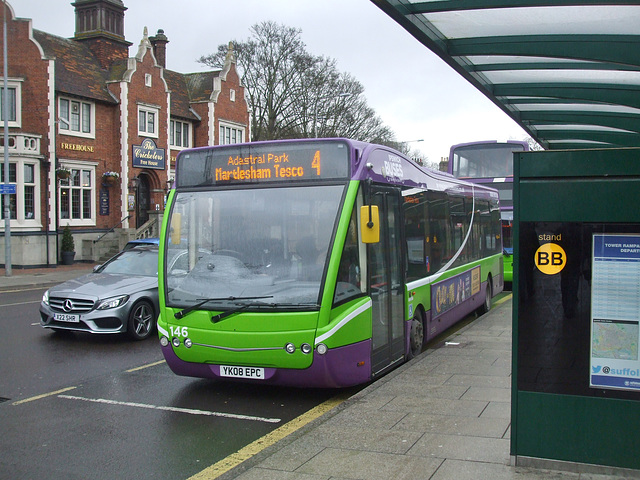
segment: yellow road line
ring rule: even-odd
[[[63,389],[56,391],[43,394],[32,397],[18,401],[12,403],[12,405],[18,405],[26,403],[44,398],[51,396],[57,395],[74,389],[77,387],[68,387]]]
[[[125,371],[127,373],[129,373],[148,368],[154,366],[164,363],[165,363],[165,360],[161,360],[156,362],[144,365],[130,369]]]
[[[513,294],[511,293],[506,296],[502,298],[494,303],[494,306],[497,306],[511,299]]]
[[[191,477],[187,480],[213,480],[272,445],[339,405],[347,399],[349,395],[343,394],[332,398],[315,407],[307,412],[255,441]]]

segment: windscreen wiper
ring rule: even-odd
[[[209,302],[233,301],[240,300],[254,300],[267,298],[271,298],[274,296],[241,297],[230,296],[226,297],[211,298],[203,299],[199,299],[201,301],[174,314],[175,319],[180,319]]]
[[[227,317],[246,309],[250,307],[269,307],[273,308],[284,307],[297,307],[308,306],[319,307],[318,303],[279,303],[257,302],[249,302],[247,303],[242,303],[236,308],[228,310],[216,315],[212,316],[211,321],[214,323],[216,323]],[[269,297],[261,297],[264,298],[271,298]]]

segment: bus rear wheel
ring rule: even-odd
[[[492,285],[491,278],[490,275],[487,280],[485,291],[485,299],[482,305],[478,309],[478,314],[481,315],[487,313],[491,309],[492,299]]]
[[[424,321],[421,314],[418,310],[412,319],[411,323],[410,332],[409,359],[413,358],[421,353],[424,346]]]

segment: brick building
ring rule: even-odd
[[[176,157],[180,150],[189,147],[249,141],[249,109],[236,67],[231,44],[222,70],[187,74],[168,70],[165,65],[168,39],[162,30],[150,37],[145,29],[137,49],[124,38],[125,5],[122,0],[77,0],[71,4],[75,9],[76,31],[72,39],[62,38],[33,28],[31,20],[17,17],[11,4],[0,1],[7,23],[8,73],[7,77],[9,141],[7,146],[0,134],[0,153],[9,148],[9,182],[16,185],[16,193],[10,196],[12,265],[18,267],[55,266],[60,258],[59,241],[63,226],[70,225],[75,242],[76,260],[96,261],[110,249],[121,247],[129,238],[156,234]],[[4,229],[0,234],[0,248],[4,249]],[[0,73],[0,93],[4,88],[4,79]],[[5,181],[0,167],[0,182]],[[136,54],[129,56],[130,46]]]

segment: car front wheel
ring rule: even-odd
[[[130,311],[129,315],[127,332],[132,339],[137,340],[143,340],[147,338],[152,334],[154,326],[154,309],[150,302],[142,300],[135,304]]]

